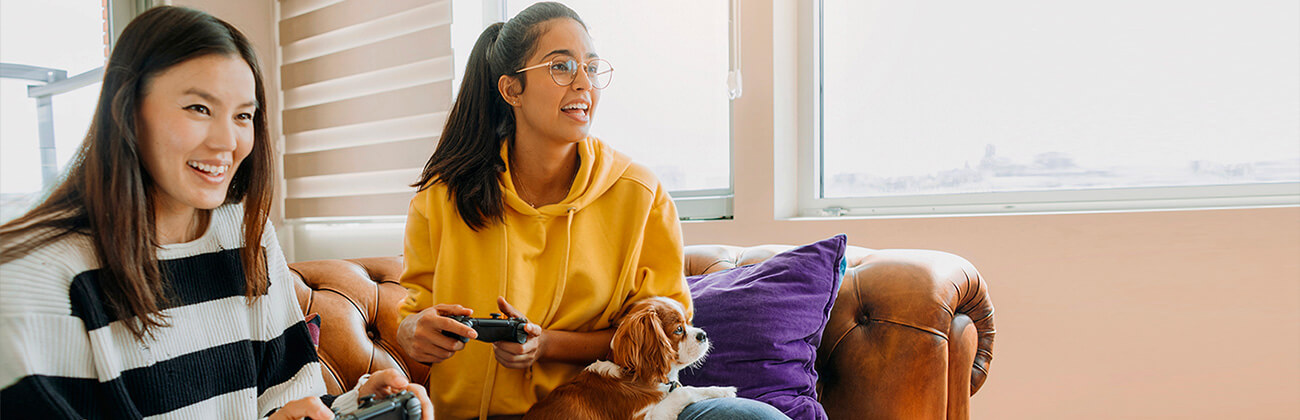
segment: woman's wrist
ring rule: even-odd
[[[400,321],[396,336],[397,343],[402,352],[409,356],[411,353],[410,345],[413,337],[419,313],[418,312],[406,316]]]
[[[586,365],[605,357],[608,353],[614,330],[614,328],[588,332],[577,332],[558,330],[543,330],[544,341],[539,342],[538,361],[559,362],[581,365]]]
[[[360,377],[352,389],[339,395],[330,405],[331,409],[339,413],[345,413],[355,411],[360,405],[361,389],[371,376],[369,372]]]
[[[371,373],[366,373],[361,376],[352,390],[359,392],[371,378]],[[358,398],[362,397],[358,394]]]
[[[547,361],[551,359],[551,354],[550,356],[548,341],[552,331],[543,328],[541,334],[534,339],[538,340],[537,361]]]

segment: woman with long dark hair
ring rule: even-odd
[[[660,295],[692,307],[684,277],[681,233],[675,205],[652,172],[588,134],[603,89],[612,78],[612,66],[598,56],[581,18],[566,6],[549,2],[532,5],[507,22],[490,25],[478,38],[467,63],[464,79],[435,151],[424,169],[408,214],[402,282],[410,291],[396,339],[405,353],[431,365],[429,387],[439,419],[522,415],[536,402],[608,352],[618,316],[639,299]],[[527,342],[464,343],[443,333],[473,338],[476,332],[448,317],[491,313],[526,318]],[[754,401],[729,398],[691,405],[682,417],[784,418],[778,410]]]
[[[336,398],[326,394],[319,363],[296,299],[287,266],[268,219],[274,181],[274,153],[268,131],[264,85],[254,50],[243,34],[228,23],[198,10],[163,6],[145,11],[126,27],[107,64],[98,104],[87,136],[60,184],[30,212],[0,227],[0,377],[0,418],[187,418],[192,417],[314,419],[333,418],[331,407],[342,410],[357,407],[357,395],[386,394],[403,389],[424,393],[395,370],[377,372],[356,389]]]

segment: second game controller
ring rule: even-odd
[[[476,330],[477,334],[477,340],[485,342],[509,341],[521,344],[526,343],[528,334],[525,329],[528,320],[524,318],[514,317],[506,319],[500,313],[492,313],[490,318],[473,318],[466,316],[455,315],[447,317]],[[454,338],[467,343],[470,339],[443,330],[445,336]]]
[[[361,398],[358,408],[351,412],[345,413],[335,413],[335,420],[417,420],[421,418],[422,410],[420,400],[409,391],[400,391],[402,392],[378,399],[373,395],[366,396]]]

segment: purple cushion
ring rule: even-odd
[[[844,272],[846,236],[836,236],[778,254],[761,263],[687,278],[696,309],[693,324],[705,330],[712,343],[712,350],[702,367],[681,371],[680,383],[694,386],[736,386],[739,396],[765,402],[777,408],[793,419],[826,419],[828,415],[817,401],[816,386],[818,375],[814,368],[818,347]]]
[[[310,337],[314,347],[319,347],[321,318],[317,313],[311,313],[306,316],[304,320],[306,324]]]

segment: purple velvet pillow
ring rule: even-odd
[[[777,408],[793,419],[827,419],[825,411],[817,401],[816,386],[818,375],[814,368],[818,347],[845,269],[846,238],[843,234],[781,253],[761,263],[704,275],[687,277],[695,306],[694,325],[705,330],[713,345],[703,367],[681,371],[680,383],[693,386],[736,386],[739,396],[765,402]]]

